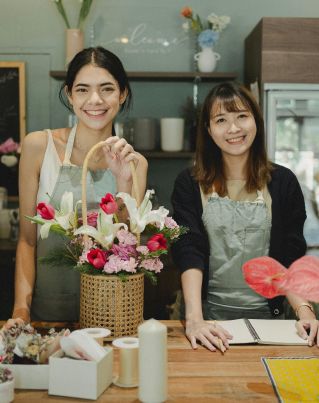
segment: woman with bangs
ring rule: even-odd
[[[179,315],[186,320],[186,334],[193,348],[197,348],[197,341],[214,352],[217,347],[224,351],[229,345],[228,341],[232,336],[218,324],[205,321],[209,320],[227,320],[243,318],[257,318],[262,319],[283,318],[283,296],[268,300],[254,292],[245,282],[241,270],[243,263],[250,259],[267,255],[277,260],[286,267],[305,254],[306,244],[303,234],[303,227],[306,217],[303,194],[296,177],[290,170],[269,161],[266,150],[263,118],[259,107],[252,95],[245,87],[235,83],[223,83],[213,88],[205,99],[200,116],[194,166],[180,173],[175,182],[172,198],[175,220],[181,225],[188,227],[190,231],[173,245],[173,259],[180,270],[183,294]],[[296,295],[288,295],[287,299],[299,317],[298,333],[312,344],[319,328],[311,305]],[[309,337],[306,330],[310,331]]]

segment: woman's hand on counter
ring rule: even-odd
[[[216,346],[223,354],[229,347],[228,339],[232,339],[232,335],[215,321],[210,322],[203,320],[193,321],[195,320],[187,320],[186,323],[186,328],[185,333],[190,342],[193,349],[197,349],[197,342],[204,346],[212,351],[216,351]]]

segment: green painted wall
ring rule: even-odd
[[[215,50],[222,55],[216,71],[237,71],[239,80],[243,79],[243,65],[244,39],[250,32],[262,17],[319,17],[319,0],[214,0],[187,1],[181,0],[95,0],[85,26],[85,46],[102,45],[115,52],[122,60],[127,70],[174,71],[193,71],[194,40],[186,35],[181,27],[183,20],[179,15],[180,9],[184,6],[188,5],[203,18],[213,12],[219,15],[227,15],[231,17],[231,23],[222,34]],[[62,70],[64,66],[64,57],[65,26],[52,0],[0,0],[0,60],[26,60],[27,110],[27,131],[65,126],[68,120],[68,114],[59,103],[57,94],[61,83],[49,77],[49,70]],[[181,106],[188,95],[192,95],[192,83],[147,83],[133,83],[134,107],[129,116],[149,116],[158,117],[179,115]],[[173,179],[179,170],[189,162],[186,161],[150,161],[150,184],[158,189],[161,202],[168,205]],[[75,25],[79,8],[79,0],[64,0],[72,25]],[[209,84],[200,86],[200,100],[208,92]],[[126,45],[118,41],[123,36],[130,40]],[[165,41],[169,46],[162,46]]]

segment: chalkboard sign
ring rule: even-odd
[[[25,122],[25,62],[0,62],[0,143],[2,143],[9,138],[12,137],[16,142],[20,142],[25,134],[26,127]]]

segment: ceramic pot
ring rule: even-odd
[[[212,48],[208,47],[207,48],[203,48],[202,51],[201,51],[194,55],[194,58],[197,62],[198,66],[198,70],[201,72],[207,72],[205,73],[213,72],[216,66],[217,62],[221,57],[218,53],[214,52]]]
[[[13,401],[14,399],[14,380],[10,380],[12,381],[7,381],[3,383],[0,383],[0,402],[3,403],[9,403]]]

